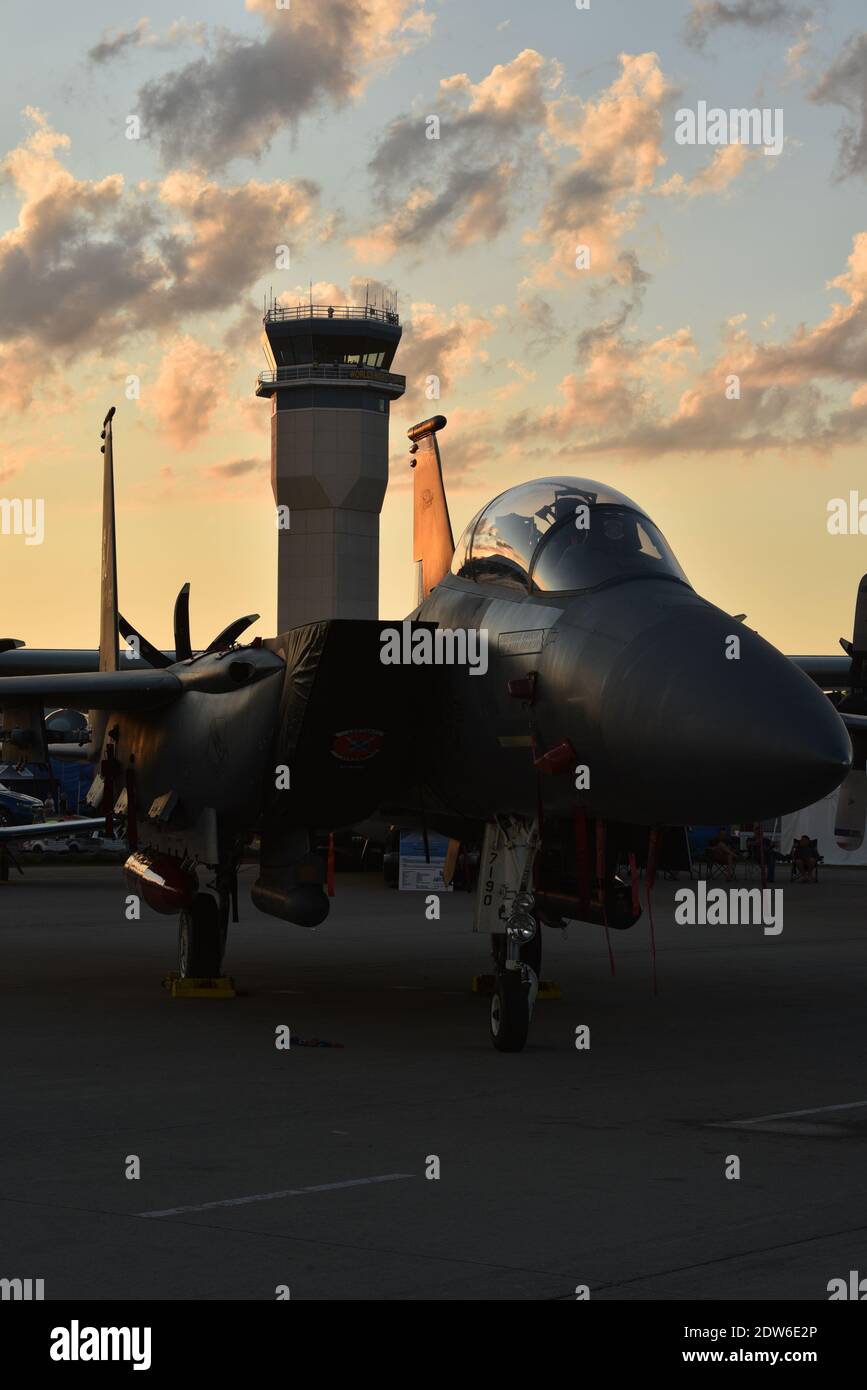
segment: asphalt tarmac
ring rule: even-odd
[[[784,891],[784,931],[771,937],[755,926],[676,926],[670,881],[653,891],[659,992],[653,995],[647,916],[630,933],[612,933],[617,972],[612,979],[603,933],[593,926],[546,933],[543,974],[559,983],[563,997],[538,1003],[528,1046],[520,1055],[497,1054],[488,1041],[488,1001],[470,992],[472,975],[487,968],[487,939],[472,935],[469,895],[443,894],[441,921],[426,921],[423,896],[387,890],[378,876],[339,876],[331,918],[314,933],[272,921],[251,908],[248,869],[226,964],[241,994],[233,1000],[172,1000],[160,980],[174,965],[176,922],[144,910],[140,923],[125,920],[125,886],[116,868],[28,868],[26,880],[0,889],[3,1066],[0,1087],[0,1278],[43,1278],[46,1299],[265,1299],[368,1300],[572,1300],[581,1285],[602,1300],[827,1299],[827,1281],[867,1267],[867,879],[861,872],[827,870],[816,886],[777,881]],[[344,1047],[274,1047],[281,1024],[299,1038],[341,1042]],[[590,1026],[590,1049],[574,1047],[579,1025]],[[133,1154],[141,1161],[139,1179],[124,1176]]]

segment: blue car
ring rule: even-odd
[[[19,826],[44,821],[44,809],[43,802],[37,798],[13,791],[4,784],[0,782],[0,826]]]

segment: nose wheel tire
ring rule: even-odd
[[[496,1049],[505,1052],[520,1052],[527,1041],[530,1019],[529,986],[521,980],[520,971],[504,971],[497,972],[494,991],[491,1000],[490,1029],[492,1042]]]
[[[192,900],[191,906],[180,914],[178,938],[178,974],[181,979],[196,978],[216,978],[220,976],[226,939],[226,928],[219,902],[208,893],[196,893]]]

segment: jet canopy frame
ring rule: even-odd
[[[641,577],[662,577],[690,585],[665,538],[646,513],[622,493],[587,479],[551,476],[505,490],[479,511],[467,527],[455,551],[451,573],[474,581],[499,583],[524,592],[547,593],[578,592],[625,579]]]

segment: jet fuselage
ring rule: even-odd
[[[625,578],[579,594],[517,596],[509,587],[448,575],[435,587],[414,616],[453,629],[473,627],[488,630],[488,670],[483,676],[456,665],[440,668],[443,724],[430,775],[438,800],[461,815],[488,820],[496,813],[535,815],[542,776],[546,809],[567,812],[583,806],[592,816],[647,825],[721,824],[772,817],[816,801],[842,782],[852,759],[849,737],[833,706],[811,680],[762,638],[674,578]],[[575,753],[575,768],[550,776],[537,772],[533,760],[568,741]],[[533,703],[511,694],[508,684],[536,672]],[[574,775],[579,765],[588,770],[582,779]]]

